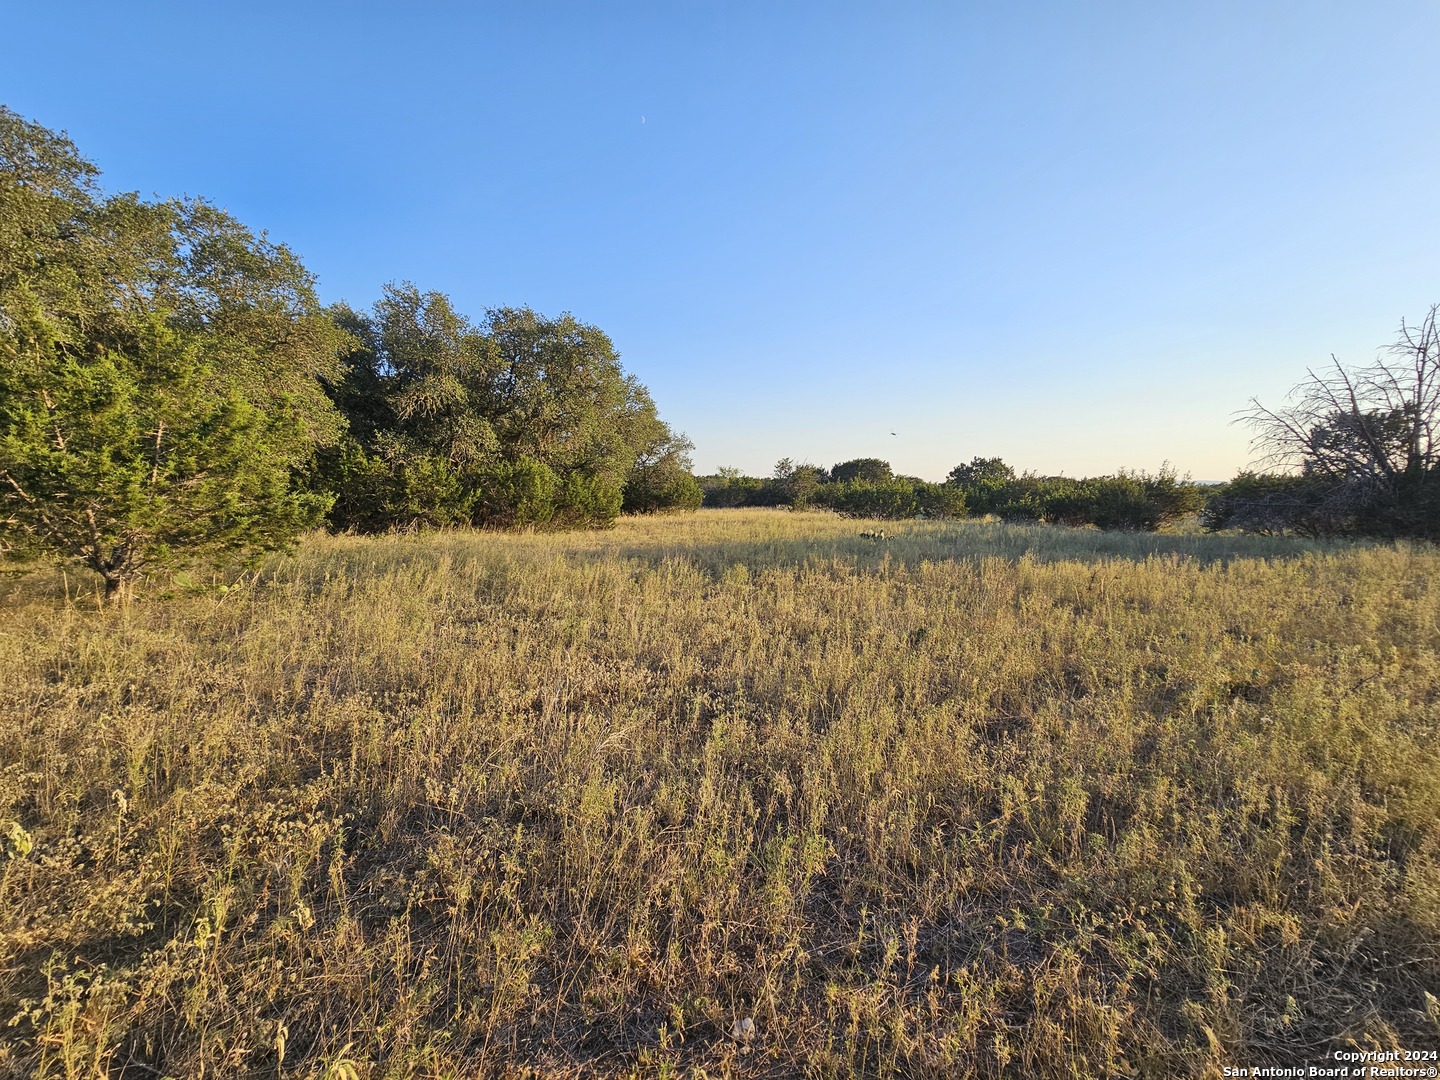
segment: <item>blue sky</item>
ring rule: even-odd
[[[322,297],[367,306],[390,279],[444,291],[472,315],[505,303],[571,313],[606,330],[671,422],[694,438],[699,471],[729,465],[764,474],[781,455],[823,464],[870,454],[933,480],[977,453],[1072,476],[1171,463],[1201,479],[1224,479],[1248,460],[1246,431],[1230,422],[1252,394],[1272,402],[1330,353],[1359,364],[1440,298],[1440,86],[1433,74],[1440,8],[1436,3],[698,3],[291,3],[282,4],[8,3],[0,101],[47,126],[66,129],[115,189],[206,196],[296,249],[319,278]]]

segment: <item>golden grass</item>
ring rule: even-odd
[[[1433,549],[1349,547],[1224,536],[1130,536],[970,523],[886,523],[887,541],[860,538],[869,525],[818,514],[720,510],[586,534],[314,538],[237,589],[183,589],[99,613],[91,600],[65,601],[57,574],[8,583],[0,640],[0,1075],[54,1077],[887,1076],[1210,1076],[1225,1064],[1320,1062],[1334,1047],[1436,1046],[1440,987],[1440,595]]]

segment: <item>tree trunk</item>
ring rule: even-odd
[[[112,548],[107,554],[97,538],[84,556],[85,563],[99,575],[105,583],[104,600],[108,601],[122,592],[133,570],[127,546]]]

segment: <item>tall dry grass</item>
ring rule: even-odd
[[[970,523],[887,525],[888,540],[862,539],[864,524],[820,515],[732,511],[622,524],[605,535],[316,538],[232,590],[181,586],[102,613],[41,574],[5,586],[0,658],[0,1074],[19,1077],[922,1076],[1208,1076],[1225,1064],[1319,1062],[1335,1047],[1435,1046],[1440,1039],[1440,724],[1440,557],[1430,549],[1345,547],[1222,536],[1130,536]]]

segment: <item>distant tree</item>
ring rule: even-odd
[[[1146,516],[1142,528],[1151,529],[1161,528],[1195,515],[1202,511],[1207,501],[1207,490],[1194,482],[1189,475],[1179,476],[1167,462],[1155,473],[1138,472],[1124,474],[1140,482],[1147,506]]]
[[[1048,497],[1053,490],[1052,480],[1026,471],[1006,481],[983,480],[961,489],[964,493],[968,507],[976,514],[993,514],[1008,522],[1027,522],[1051,520],[1054,510],[1048,504]]]
[[[1018,474],[1000,459],[975,457],[968,463],[954,467],[947,478],[945,486],[961,490],[969,513],[996,515],[1003,520],[1051,522],[1075,527],[1093,525],[1105,529],[1154,530],[1202,509],[1205,495],[1187,479],[1180,479],[1167,464],[1154,474],[1122,470],[1113,475],[1080,479],[1061,476],[1041,476],[1031,473]]]
[[[847,516],[895,520],[920,517],[931,518],[948,518],[962,516],[965,511],[964,495],[954,487],[930,483],[911,477],[892,477],[878,481],[850,480],[829,483],[818,489],[812,498],[814,504]]]
[[[722,467],[716,474],[697,478],[702,491],[704,506],[728,508],[744,506],[778,505],[780,500],[774,489],[774,482],[763,478],[744,476],[738,468]]]
[[[1079,479],[1061,476],[1047,477],[1026,477],[1028,492],[1033,497],[1036,513],[1029,513],[1029,503],[1018,513],[1011,511],[1015,518],[1041,520],[1073,527],[1096,524],[1097,501],[1108,504],[1104,512],[1114,522],[1120,509],[1127,505],[1132,508],[1143,501],[1139,485],[1134,483],[1116,485],[1108,483],[1109,478]],[[1011,489],[1023,486],[1012,482]]]
[[[828,477],[831,482],[840,482],[857,481],[869,483],[879,483],[890,480],[893,474],[889,463],[877,458],[860,458],[833,465]]]
[[[1350,371],[1332,357],[1333,368],[1324,374],[1313,371],[1293,390],[1286,406],[1273,409],[1254,401],[1243,418],[1251,424],[1262,463],[1313,478],[1326,511],[1318,520],[1329,522],[1336,531],[1388,536],[1419,536],[1440,540],[1440,372],[1440,332],[1434,305],[1416,327],[1402,322],[1395,342],[1369,367]]]
[[[1014,470],[999,458],[982,458],[977,456],[967,464],[958,465],[950,471],[945,483],[960,490],[970,512],[979,515],[995,514],[1007,519],[1020,518],[1038,518],[1043,515],[1038,499],[1031,499],[1024,492],[1031,485],[1028,478],[1017,478]]]
[[[1113,475],[1064,484],[1062,477],[1046,494],[1047,517],[1069,524],[1092,524],[1102,529],[1153,531],[1201,510],[1205,504],[1204,496],[1196,486],[1179,478],[1167,465],[1155,474],[1122,470]],[[1063,504],[1070,510],[1070,517],[1059,510]]]
[[[964,493],[952,485],[920,482],[914,485],[920,515],[926,518],[938,519],[963,517],[968,511]]]
[[[983,485],[998,486],[1015,478],[1014,469],[1006,464],[999,458],[982,458],[977,456],[966,464],[957,465],[948,475],[946,482],[963,489]]]
[[[808,505],[818,489],[828,480],[828,473],[823,469],[807,462],[796,463],[787,457],[779,460],[774,468],[770,487],[776,504],[789,505],[796,508],[803,508]]]
[[[903,479],[887,479],[877,482],[847,480],[831,483],[818,492],[815,497],[816,504],[848,516],[896,520],[917,517],[921,508],[913,483]]]

